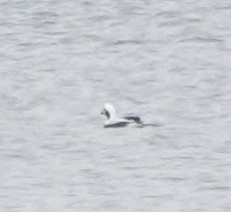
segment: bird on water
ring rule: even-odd
[[[102,110],[101,114],[106,116],[106,119],[104,127],[107,128],[111,127],[112,128],[120,127],[133,126],[141,127],[143,126],[143,122],[141,121],[140,117],[135,115],[131,115],[125,116],[121,118],[117,118],[116,115],[116,111],[114,105],[111,103],[106,103],[105,102],[103,112]]]

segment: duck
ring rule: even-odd
[[[106,103],[105,102],[104,107],[101,113],[101,114],[106,116],[106,120],[104,124],[104,128],[115,128],[122,127],[133,126],[142,127],[143,123],[139,116],[133,115],[131,115],[125,116],[121,118],[117,118],[116,115],[116,111],[114,105],[111,103]]]

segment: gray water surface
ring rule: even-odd
[[[209,0],[167,1],[135,0],[115,1],[111,0],[87,1],[59,1],[45,0],[35,1],[17,0],[13,1],[1,0],[0,5],[0,139],[0,212],[42,212],[113,211],[155,211],[178,212],[231,211],[231,113],[231,2],[227,0],[215,1]],[[103,129],[103,119],[100,115],[104,102],[113,102],[119,114],[123,115],[129,112],[139,113],[146,123],[160,122],[162,127]]]

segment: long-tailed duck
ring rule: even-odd
[[[106,103],[105,102],[103,112],[102,110],[101,114],[105,115],[107,119],[104,126],[105,128],[114,127],[125,127],[130,125],[134,125],[140,127],[144,126],[143,125],[143,123],[141,120],[139,116],[130,115],[120,118],[116,118],[116,114],[115,107],[110,103]]]

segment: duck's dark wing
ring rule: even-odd
[[[131,122],[125,121],[121,121],[119,122],[107,124],[103,127],[105,128],[116,128],[121,127],[125,127]]]
[[[143,123],[140,118],[139,116],[133,115],[129,115],[124,117],[123,118],[127,120],[136,122],[138,124],[142,124]]]

